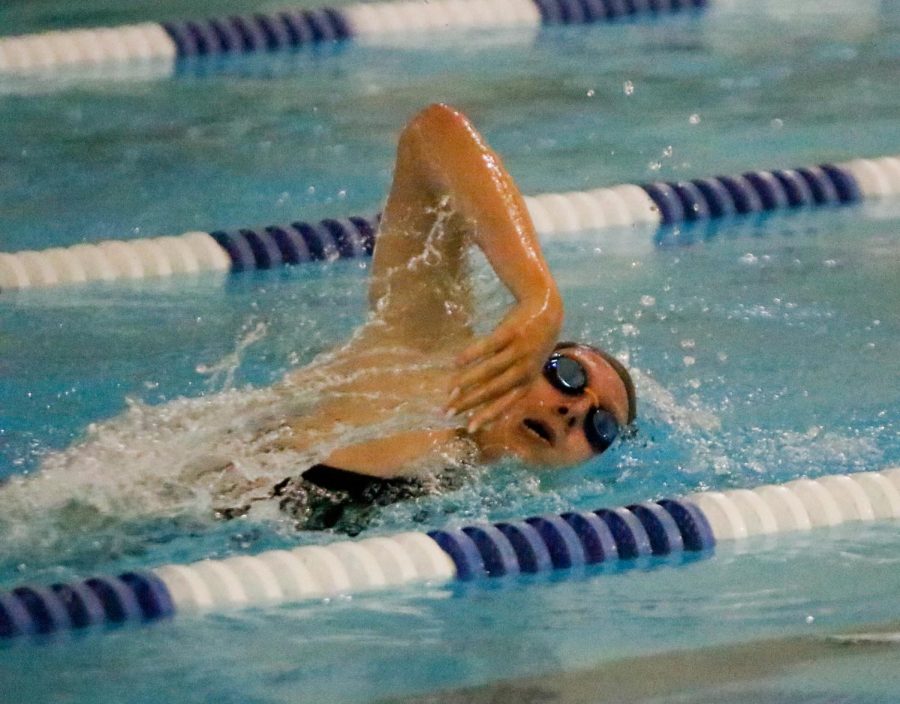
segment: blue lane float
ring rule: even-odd
[[[616,560],[619,556],[618,547],[616,540],[609,528],[594,512],[569,512],[561,515],[561,518],[569,524],[581,543],[587,564],[592,564]]]
[[[726,492],[708,491],[681,498],[638,503],[623,507],[531,517],[523,520],[449,527],[425,533],[413,532],[243,556],[130,572],[114,577],[95,577],[70,584],[24,585],[0,594],[0,640],[47,636],[56,632],[152,622],[182,614],[329,597],[420,582],[434,584],[504,578],[603,563],[627,565],[637,559],[659,559],[688,552],[711,555],[717,542],[850,522],[900,518],[900,467],[876,472],[830,476]]]
[[[32,585],[19,587],[8,593],[0,594],[0,638],[47,634],[72,629],[81,629],[93,626],[153,621],[172,616],[176,612],[168,588],[154,573],[129,572],[117,577],[96,577],[72,584],[55,584],[48,587]]]
[[[507,27],[536,27],[541,25],[615,22],[638,17],[651,18],[705,8],[708,0],[401,0],[392,2],[357,3],[336,8],[298,9],[199,20],[191,19],[158,23],[152,22],[108,28],[79,29],[0,38],[0,74],[44,73],[68,66],[117,64],[140,61],[164,62],[160,75],[171,72],[178,60],[220,55],[289,50],[352,39],[367,41],[390,41],[394,38],[456,29],[468,31]]]
[[[529,523],[522,521],[504,522],[495,524],[497,529],[503,534],[514,548],[519,564],[520,571],[526,573],[534,573],[548,571],[554,568],[550,553],[546,544],[537,530]]]
[[[546,515],[525,519],[525,523],[534,527],[545,544],[549,553],[552,567],[556,569],[580,566],[585,564],[585,552],[578,535],[572,528],[561,516]]]
[[[892,156],[793,169],[758,170],[735,176],[719,176],[688,181],[656,182],[642,185],[626,184],[589,190],[526,196],[524,200],[537,230],[546,242],[573,232],[630,226],[655,227],[806,207],[836,207],[900,193],[900,157]],[[0,291],[102,280],[130,279],[207,271],[235,272],[370,256],[374,249],[380,216],[368,217],[329,218],[316,222],[296,221],[291,223],[153,238],[108,241],[65,248],[0,254]]]
[[[342,40],[351,36],[351,29],[344,15],[331,7],[314,10],[285,11],[274,13],[211,19],[161,23],[163,28],[175,44],[177,58],[182,58],[218,54],[282,50],[328,41]]]
[[[795,170],[753,171],[737,176],[720,176],[684,182],[669,182],[659,181],[642,185],[659,210],[662,223],[666,225],[692,220],[701,220],[736,213],[743,214],[786,209],[804,205],[843,205],[861,200],[864,196],[850,168],[845,165],[824,164]]]

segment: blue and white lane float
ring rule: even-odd
[[[638,185],[628,184],[590,190],[543,194],[524,198],[538,232],[546,242],[576,231],[639,225],[654,226],[805,207],[836,206],[900,194],[900,155],[800,168],[754,171],[740,175]],[[179,236],[107,241],[46,250],[0,253],[0,291],[101,280],[136,279],[205,271],[240,271],[371,255],[374,246],[378,220],[377,216],[340,218],[213,232],[190,232]]]
[[[843,205],[900,193],[900,155],[800,168],[749,172],[739,176],[721,176],[683,181],[660,181],[641,185],[627,184],[605,188],[528,196],[524,199],[535,226],[546,242],[570,232],[637,225],[655,226],[806,207]],[[211,232],[189,232],[184,235],[80,244],[71,247],[0,254],[0,291],[92,281],[144,278],[205,271],[240,271],[371,255],[379,222],[377,216],[340,218]]]
[[[508,27],[534,27],[544,24],[580,24],[614,21],[631,17],[663,15],[706,7],[708,0],[402,0],[393,2],[358,3],[337,8],[301,9],[213,19],[144,23],[108,28],[66,30],[0,38],[0,75],[52,70],[59,67],[145,61],[165,62],[172,66],[176,60],[201,56],[284,50],[348,39],[372,40],[377,38],[458,29],[486,29]]]
[[[457,580],[485,579],[689,552],[711,553],[718,541],[739,540],[749,536],[782,533],[852,522],[900,519],[900,467],[880,471],[795,480],[784,484],[720,492],[714,491],[609,509],[538,516],[520,520],[399,534],[215,560],[208,559],[186,565],[171,564],[144,571],[127,572],[116,577],[95,577],[71,584],[24,585],[0,594],[0,640],[46,635],[61,631],[155,621],[185,614],[320,599],[416,583],[444,584]]]

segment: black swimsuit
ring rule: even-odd
[[[442,472],[436,483],[432,480],[427,487],[422,480],[415,478],[379,478],[322,464],[316,464],[305,471],[298,477],[289,477],[275,484],[268,498],[277,498],[280,510],[294,518],[296,528],[300,530],[322,530],[329,529],[355,536],[366,528],[378,508],[401,501],[413,499],[433,492],[457,488],[462,482],[457,472]],[[247,505],[239,508],[219,509],[216,513],[221,517],[227,519],[245,515],[251,506]]]
[[[367,526],[376,508],[420,496],[426,492],[421,482],[412,478],[400,478],[384,479],[361,474],[323,464],[317,464],[304,472],[297,478],[287,478],[274,486],[271,496],[279,498],[279,508],[294,518],[298,529],[313,530],[332,529],[355,536]]]

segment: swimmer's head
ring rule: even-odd
[[[628,372],[619,361],[604,351],[592,346],[573,342],[559,342],[544,368],[544,373],[534,380],[523,397],[501,417],[476,433],[475,438],[487,460],[510,454],[532,465],[551,467],[570,466],[584,461],[606,449],[635,420],[636,402],[634,385]]]

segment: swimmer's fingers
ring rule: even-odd
[[[480,360],[461,373],[456,375],[451,382],[452,392],[447,407],[454,405],[453,401],[463,392],[467,391],[472,387],[486,382],[500,374],[515,363],[519,355],[514,347],[506,347],[494,355]]]
[[[467,426],[467,431],[470,433],[476,433],[480,428],[497,419],[504,413],[526,393],[526,389],[522,387],[516,387],[502,396],[496,399],[482,408],[476,413],[472,415]]]
[[[501,325],[489,335],[476,341],[457,356],[456,361],[457,366],[464,367],[475,361],[494,354],[508,346],[515,339],[516,331],[510,326]]]
[[[472,409],[482,404],[490,404],[510,391],[518,387],[524,387],[532,379],[532,374],[528,365],[520,362],[509,367],[489,381],[471,388],[455,398],[452,402],[452,410],[456,413],[461,413]]]

